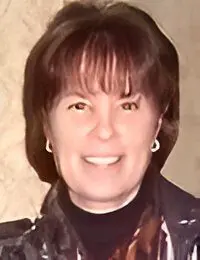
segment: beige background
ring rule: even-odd
[[[21,112],[21,91],[24,63],[30,49],[42,32],[46,23],[55,12],[63,5],[63,1],[59,0],[0,0],[0,221],[8,220],[26,216],[33,217],[38,213],[41,201],[49,185],[42,184],[27,163],[24,152],[24,122]],[[171,38],[179,50],[181,66],[181,130],[179,140],[164,170],[164,174],[177,184],[195,195],[200,196],[200,85],[200,15],[199,17],[200,4],[200,0],[138,0],[132,2],[137,4],[151,13],[165,31]]]

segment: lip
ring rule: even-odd
[[[82,158],[91,157],[103,157],[101,158],[108,157],[120,157],[125,156],[121,153],[89,153],[91,154],[86,154],[82,156]]]

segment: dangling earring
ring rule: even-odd
[[[156,138],[152,147],[151,146],[151,151],[154,152],[158,151],[160,147],[160,144],[158,140]]]
[[[52,147],[48,139],[47,138],[46,145],[46,150],[47,152],[52,153]]]

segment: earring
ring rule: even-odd
[[[46,150],[47,152],[52,153],[52,147],[48,139],[47,138],[46,145]]]
[[[154,152],[158,151],[160,148],[160,144],[158,140],[156,138],[152,147],[151,146],[151,151]]]

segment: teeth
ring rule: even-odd
[[[86,157],[85,160],[90,163],[101,165],[105,165],[112,164],[118,161],[120,157],[119,156],[117,157]]]

